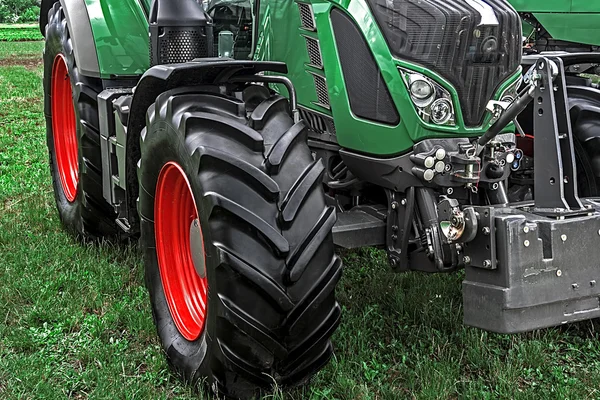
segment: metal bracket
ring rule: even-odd
[[[569,114],[563,63],[561,59],[557,57],[551,58],[540,58],[535,65],[536,71],[533,78],[536,82],[534,97],[534,132],[536,139],[534,143],[534,150],[537,157],[534,157],[534,189],[535,209],[545,214],[560,213],[584,210],[578,195],[576,171],[571,123]]]
[[[401,272],[410,271],[410,266],[408,252],[408,247],[415,206],[415,198],[414,194],[415,188],[408,188],[405,199],[400,193],[386,189],[386,194],[388,198],[388,215],[386,233],[386,246],[391,267],[396,271]]]

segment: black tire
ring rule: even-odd
[[[600,195],[600,90],[585,86],[574,86],[570,87],[568,92],[572,130],[574,138],[574,144],[577,168],[578,186],[579,195],[583,197],[595,197]]]
[[[341,311],[335,299],[335,287],[341,275],[341,260],[335,255],[331,230],[336,218],[334,209],[326,205],[320,180],[324,169],[321,161],[314,161],[306,142],[306,130],[303,123],[293,124],[287,100],[279,96],[268,97],[268,90],[254,86],[246,89],[242,100],[192,88],[182,88],[162,94],[148,111],[147,128],[142,132],[141,145],[139,213],[141,220],[141,246],[144,252],[146,280],[158,333],[170,364],[188,382],[204,381],[212,390],[233,398],[250,398],[270,389],[273,383],[283,386],[294,386],[306,383],[311,376],[328,362],[332,354],[330,337],[339,323]],[[176,328],[165,299],[155,248],[154,197],[159,172],[166,163],[175,161],[181,166],[190,182],[204,236],[208,285],[208,311],[204,331],[196,341],[187,341]]]
[[[61,221],[67,230],[80,239],[97,239],[117,235],[114,210],[103,198],[102,189],[102,165],[100,147],[99,122],[97,104],[97,96],[102,89],[102,80],[86,77],[80,74],[76,63],[73,47],[64,13],[59,2],[56,2],[48,13],[48,23],[46,27],[46,42],[44,52],[44,101],[50,170],[52,178],[55,199]],[[59,177],[54,144],[51,89],[54,60],[59,54],[63,55],[66,62],[72,90],[76,123],[78,147],[79,175],[76,198],[70,203],[63,191]]]

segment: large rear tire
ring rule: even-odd
[[[69,232],[82,239],[95,239],[117,235],[114,211],[104,199],[102,193],[102,182],[99,125],[97,103],[97,95],[102,89],[102,81],[81,75],[76,64],[74,51],[65,16],[60,3],[56,2],[49,11],[44,54],[44,78],[45,110],[50,168],[53,184],[55,200],[62,223]]]
[[[331,231],[335,221],[335,210],[326,205],[321,182],[324,164],[314,160],[306,142],[306,128],[302,122],[294,124],[290,117],[288,100],[279,96],[270,96],[265,88],[253,86],[235,98],[191,88],[182,88],[162,94],[148,111],[147,128],[141,133],[140,190],[141,246],[144,252],[146,280],[158,333],[170,363],[188,383],[203,380],[214,390],[231,397],[252,398],[273,385],[292,386],[304,383],[329,360],[332,354],[331,336],[340,321],[340,308],[334,298],[335,287],[341,275],[341,261],[335,254]]]

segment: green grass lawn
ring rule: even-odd
[[[0,24],[0,41],[38,41],[43,39],[37,24],[13,24],[15,25]]]
[[[155,334],[139,256],[135,247],[81,246],[62,231],[53,202],[47,160],[41,86],[42,72],[39,60],[43,43],[0,43],[0,399],[104,398],[108,399],[193,398],[199,397],[170,373]],[[597,323],[588,322],[527,334],[511,336],[493,334],[462,326],[461,275],[392,274],[389,270],[383,253],[370,249],[344,254],[345,271],[337,293],[344,310],[342,324],[334,336],[335,358],[314,380],[311,386],[293,393],[277,393],[276,398],[305,399],[397,399],[401,398],[556,399],[600,398],[600,343]]]

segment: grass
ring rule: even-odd
[[[37,24],[16,24],[14,25],[0,24],[0,41],[9,41],[13,42],[18,41],[38,41],[43,39]]]
[[[109,399],[124,398],[191,399],[199,396],[169,372],[151,320],[148,297],[142,283],[142,267],[135,247],[79,246],[61,228],[55,211],[47,166],[41,84],[41,65],[19,64],[13,60],[31,60],[41,55],[42,43],[0,43],[0,399],[41,398],[80,398]],[[317,375],[310,387],[291,393],[277,391],[275,399],[394,399],[403,398],[436,399],[474,398],[483,399],[567,399],[600,398],[600,346],[597,322],[588,322],[514,336],[492,334],[462,326],[460,275],[391,274],[382,253],[371,248],[344,254],[345,271],[337,292],[344,311],[342,324],[334,336],[335,358]]]

